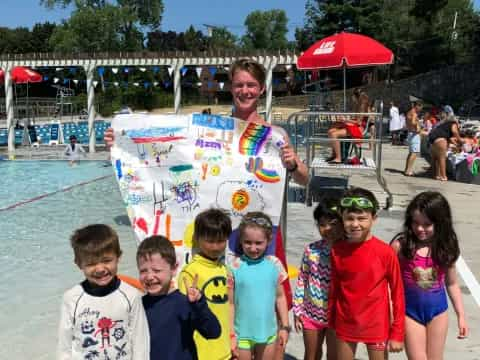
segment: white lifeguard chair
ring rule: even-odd
[[[60,122],[53,122],[50,126],[50,136],[49,145],[52,145],[56,146],[62,143],[63,135],[62,127]]]
[[[57,89],[56,98],[56,117],[59,117],[59,121],[61,122],[66,107],[70,110],[70,114],[73,118],[73,104],[71,100],[72,97],[76,95],[73,89],[65,87],[58,85],[51,85]]]

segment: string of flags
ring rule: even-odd
[[[137,70],[143,73],[150,71],[155,75],[159,74],[162,70],[161,66],[142,67],[131,67],[127,66],[119,67],[110,67],[98,66],[96,71],[100,79],[92,81],[93,86],[96,88],[100,82],[103,86],[126,87],[130,86],[147,88],[161,86],[165,88],[170,88],[173,84],[173,78],[174,66],[165,66],[169,78],[152,81],[144,81],[138,80],[131,82],[128,81],[128,76]],[[212,89],[216,87],[223,91],[226,82],[221,81],[211,81],[222,67],[212,66],[201,66],[191,67],[184,66],[179,69],[180,76],[184,79],[189,71],[193,71],[198,80],[196,81],[182,80],[183,85],[197,86]],[[51,81],[55,84],[69,85],[72,83],[79,86],[86,84],[86,80],[73,78],[70,76],[81,75],[78,67],[56,67],[55,72],[63,72],[62,77],[60,74],[56,76],[44,75],[43,81]],[[115,75],[122,74],[127,77],[127,81],[106,81],[104,78],[108,71]],[[278,78],[273,78],[272,81],[274,85],[280,84],[283,80]],[[230,68],[229,66],[223,66],[224,72],[228,72]],[[293,65],[285,65],[287,71],[291,69]],[[288,75],[285,78],[287,82],[290,78]],[[64,74],[68,71],[68,75]]]

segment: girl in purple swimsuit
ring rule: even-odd
[[[404,232],[396,236],[391,243],[399,257],[404,284],[406,309],[406,335],[405,342],[408,359],[419,359],[442,360],[448,327],[447,302],[447,292],[456,313],[459,332],[458,339],[467,337],[468,333],[463,304],[455,267],[455,263],[460,255],[460,250],[456,234],[453,228],[451,212],[448,202],[440,193],[431,191],[418,194],[411,202],[407,208],[405,216]]]

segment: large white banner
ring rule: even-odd
[[[278,129],[223,116],[202,114],[176,115],[125,114],[116,116],[112,123],[115,134],[115,143],[111,151],[111,160],[124,202],[135,233],[139,242],[148,236],[159,234],[167,236],[176,247],[178,261],[182,264],[189,261],[191,254],[194,217],[201,211],[210,207],[223,208],[230,213],[234,228],[239,224],[242,215],[250,211],[262,211],[268,214],[277,226],[280,218],[286,174],[280,159],[279,150],[284,143],[282,134]]]

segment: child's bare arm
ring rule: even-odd
[[[460,339],[466,338],[468,335],[468,328],[465,317],[464,311],[464,307],[461,293],[458,281],[458,278],[455,266],[453,265],[447,270],[446,277],[446,289],[449,297],[452,303],[457,316],[457,320],[459,332],[458,337]]]
[[[290,329],[288,315],[288,308],[287,301],[283,287],[282,283],[279,283],[277,287],[276,308],[277,315],[280,326],[278,333],[279,340],[282,347],[285,347],[287,343]]]
[[[230,337],[231,345],[232,359],[238,358],[237,339],[235,333],[234,323],[235,315],[235,291],[234,278],[232,273],[228,271],[227,280],[228,296],[230,308]]]
[[[403,282],[398,260],[395,254],[392,253],[388,273],[388,283],[390,290],[392,313],[393,316],[390,333],[390,340],[389,351],[396,352],[403,350],[403,345],[405,330],[405,304]]]

